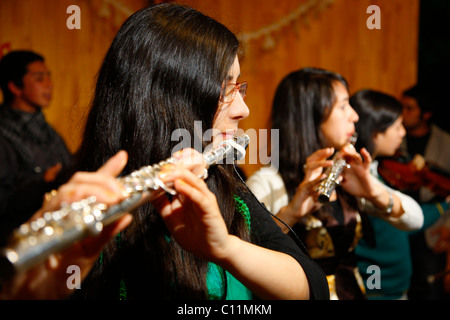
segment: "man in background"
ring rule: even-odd
[[[44,194],[55,187],[52,183],[62,169],[70,164],[72,157],[60,135],[46,122],[42,109],[50,104],[53,92],[53,83],[48,69],[42,56],[31,51],[12,51],[3,57],[0,63],[0,85],[3,95],[3,103],[0,107],[0,223],[0,243],[11,230],[30,218],[42,204]]]
[[[450,134],[447,128],[438,127],[433,120],[433,116],[447,106],[449,100],[445,98],[446,88],[435,84],[427,84],[421,83],[404,91],[401,99],[403,106],[403,124],[407,132],[401,148],[402,156],[411,161],[414,166],[420,171],[424,166],[446,178],[450,177]],[[413,274],[410,289],[408,295],[410,299],[443,299],[445,295],[441,278],[432,283],[427,283],[427,277],[445,270],[446,266],[446,253],[444,248],[448,248],[448,242],[441,251],[431,246],[427,239],[431,233],[437,232],[436,228],[439,221],[432,225],[424,232],[414,234],[410,236],[411,251],[413,263]],[[441,216],[446,214],[439,203],[449,199],[449,195],[438,194],[428,187],[424,186],[410,194],[421,204],[429,205],[433,204],[441,208]],[[422,205],[426,225],[427,217],[426,206]],[[443,238],[438,242],[442,244]]]

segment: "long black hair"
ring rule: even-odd
[[[190,146],[195,146],[194,139],[202,139],[203,132],[211,128],[218,105],[223,84],[238,52],[239,42],[234,34],[218,22],[189,7],[172,4],[162,4],[143,9],[132,15],[121,27],[105,57],[99,73],[91,109],[87,119],[83,141],[78,154],[78,163],[76,170],[95,170],[122,148],[128,152],[130,158],[123,174],[168,158],[179,143],[171,138],[175,130],[182,129],[190,134]],[[117,289],[120,283],[125,283],[128,298],[207,298],[206,276],[207,263],[181,248],[171,237],[162,220],[150,203],[138,209],[130,226],[121,233],[120,241],[112,241],[103,253],[101,261],[85,284],[88,298],[118,298]],[[233,195],[238,184],[233,180],[232,165],[210,167],[207,185],[216,196],[229,231],[244,239],[248,237],[244,220],[235,210]],[[201,121],[201,132],[196,132],[195,121]]]
[[[394,97],[385,93],[369,89],[365,89],[357,92],[351,96],[349,101],[351,105],[358,114],[359,120],[355,125],[356,132],[358,133],[358,139],[356,143],[355,148],[359,150],[364,147],[371,154],[373,154],[375,147],[373,139],[376,134],[385,132],[402,114],[402,104]]]
[[[331,112],[332,107],[336,101],[333,85],[338,81],[348,88],[347,82],[340,74],[317,68],[303,68],[287,75],[280,83],[277,88],[273,102],[271,119],[272,123],[272,129],[279,130],[279,172],[283,179],[289,198],[293,196],[299,183],[303,180],[304,174],[302,169],[307,157],[317,150],[323,148],[323,139],[320,128],[320,124],[325,121]]]

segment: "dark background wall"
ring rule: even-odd
[[[418,79],[419,83],[425,83],[435,88],[436,92],[440,97],[440,104],[435,106],[434,117],[434,122],[444,129],[450,132],[449,116],[450,106],[450,97],[449,99],[450,88],[450,1],[446,0],[421,0],[420,5],[419,34],[419,44]]]

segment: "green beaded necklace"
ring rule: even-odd
[[[247,205],[243,199],[236,195],[234,195],[235,205],[236,210],[243,216],[246,222],[246,226],[250,232],[251,220],[249,209]]]

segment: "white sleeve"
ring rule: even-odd
[[[377,180],[377,184],[378,183],[382,184],[385,189],[388,190],[394,194],[400,199],[402,208],[403,208],[404,212],[401,216],[397,218],[386,216],[383,211],[377,208],[370,203],[366,201],[364,208],[366,212],[370,214],[378,217],[388,222],[393,226],[400,230],[407,231],[412,231],[420,229],[423,225],[424,221],[424,218],[422,210],[419,204],[411,197],[397,190],[388,187]]]
[[[288,204],[288,198],[283,181],[281,177],[277,172],[272,169],[268,168],[262,168],[254,173],[247,179],[246,183],[250,189],[254,194],[259,201],[263,203],[272,214],[277,214],[282,207]]]

